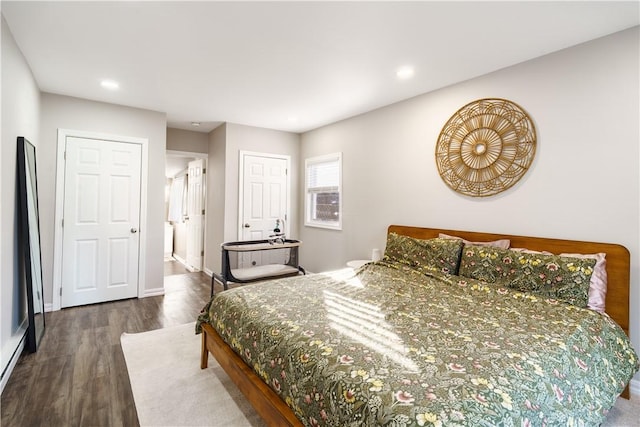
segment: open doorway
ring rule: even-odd
[[[207,153],[186,152],[167,150],[165,173],[166,177],[165,198],[165,275],[181,274],[187,272],[201,271],[203,267],[205,221],[206,173]]]

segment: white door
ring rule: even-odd
[[[285,221],[280,223],[281,232],[286,232],[288,214],[287,210],[288,184],[288,158],[257,154],[241,153],[243,161],[243,184],[241,188],[242,207],[240,229],[240,240],[259,240],[266,239],[273,235],[277,220]],[[278,261],[274,260],[261,260],[261,252],[253,252],[239,260],[239,267],[247,266],[247,264],[258,265]],[[267,251],[269,257],[280,256],[279,251]]]
[[[198,159],[188,163],[187,190],[187,217],[186,221],[187,237],[187,246],[186,259],[189,269],[193,271],[200,271],[202,267],[203,245],[204,203],[204,196],[205,192],[204,187],[204,159]]]
[[[140,144],[74,137],[66,137],[65,153],[62,266],[62,307],[66,307],[134,297],[138,295],[138,271],[140,239],[140,208],[142,148]]]

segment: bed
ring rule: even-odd
[[[202,335],[201,368],[206,368],[210,352],[269,425],[555,425],[599,425],[619,395],[628,396],[627,384],[640,366],[628,339],[629,315],[629,252],[621,245],[390,225],[384,260],[356,269],[285,279],[223,292],[207,304],[195,326]],[[573,258],[574,254],[606,253],[607,288],[605,314],[581,307],[592,302],[583,299],[597,261]],[[565,282],[524,291],[518,286],[528,286],[529,277],[511,275],[516,269],[505,268],[506,262],[527,263],[527,271],[540,275],[539,260],[563,271],[544,279]],[[474,244],[509,240],[509,249]],[[566,285],[572,276],[580,288]],[[573,256],[558,260],[561,253]]]

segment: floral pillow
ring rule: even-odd
[[[567,254],[563,253],[559,255],[564,257],[587,258],[596,259],[593,273],[590,280],[589,295],[587,307],[598,312],[605,313],[606,303],[607,283],[608,281],[606,267],[606,253],[584,254]]]
[[[537,253],[521,252],[490,247],[466,245],[462,254],[459,275],[502,285],[519,291],[532,293],[541,297],[554,299],[566,302],[579,307],[587,307],[590,279],[594,271],[595,259],[569,257]]]
[[[563,257],[586,258],[596,259],[593,273],[590,279],[587,308],[604,314],[606,307],[607,280],[606,261],[606,253],[583,254],[577,253],[562,253],[559,255]],[[527,253],[553,255],[551,252],[543,251],[536,251],[524,248],[511,248],[512,251],[519,251]]]
[[[463,245],[462,240],[456,239],[443,239],[437,238],[424,240],[396,234],[397,233],[389,233],[387,237],[387,242],[383,261],[390,262],[398,262],[409,266],[425,273],[437,271],[449,274],[457,274],[458,266]]]

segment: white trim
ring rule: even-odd
[[[50,312],[54,311],[53,308],[53,304],[51,303],[45,303],[44,306],[44,311],[46,312]]]
[[[173,259],[183,265],[186,269],[187,265],[186,260],[174,252],[172,255]]]
[[[305,159],[304,170],[304,185],[303,194],[304,200],[303,205],[304,225],[310,227],[321,228],[335,230],[342,230],[343,218],[343,165],[342,152],[338,152],[329,154],[312,157]],[[339,167],[339,179],[338,186],[339,202],[338,223],[337,225],[329,224],[319,221],[314,221],[309,218],[309,211],[308,170],[310,164],[321,163],[337,159]]]
[[[201,266],[203,270],[205,270],[206,258],[208,253],[207,244],[207,232],[208,216],[209,212],[207,203],[208,197],[208,189],[209,185],[208,180],[208,156],[205,160],[205,168],[203,172],[203,183],[204,189],[203,206],[205,213],[203,220],[203,228],[202,261]]]
[[[138,280],[138,298],[144,292],[146,293],[145,284],[146,286],[146,263],[147,219],[147,203],[148,197],[147,193],[148,183],[148,139],[144,138],[124,137],[128,139],[118,142],[128,142],[141,144],[142,148],[141,175],[140,210],[139,245]],[[164,293],[164,288],[162,292]]]
[[[208,159],[208,153],[193,152],[187,151],[170,150],[166,150],[166,155],[170,156],[181,157],[185,157],[201,159]]]
[[[21,355],[24,350],[26,338],[26,331],[11,359],[0,381],[0,394],[3,392],[5,387],[8,382],[11,375]]]
[[[250,156],[272,158],[285,160],[287,169],[286,182],[287,187],[286,196],[285,228],[284,232],[286,236],[290,236],[291,203],[291,156],[278,154],[256,152],[243,150],[239,150],[239,164],[238,203],[238,240],[243,240],[243,226],[244,220],[243,216],[244,200],[244,160],[245,156]]]
[[[28,323],[28,318],[25,318],[14,335],[12,335],[3,346],[2,351],[3,355],[12,351],[10,359],[6,363],[6,367],[4,366],[5,362],[3,359],[3,363],[0,382],[0,394],[1,394],[9,379],[25,347]],[[17,342],[17,344],[12,350],[13,344]]]
[[[213,271],[207,268],[204,268],[202,271],[203,273],[209,277],[212,277],[213,275]]]
[[[143,298],[157,296],[161,296],[165,294],[165,290],[164,287],[158,287],[160,288],[146,289],[144,290],[142,294],[137,297],[139,298]]]
[[[61,310],[61,298],[60,294],[62,278],[62,262],[63,232],[62,223],[64,203],[64,171],[66,166],[64,157],[66,134],[64,130],[58,128],[57,144],[56,167],[56,183],[55,198],[54,221],[54,248],[53,283],[53,294],[52,299],[53,311]]]
[[[175,253],[172,254],[172,255],[174,259],[178,262],[186,269],[190,272],[196,272],[201,271],[188,264],[186,260]]]
[[[62,259],[63,231],[62,224],[64,204],[64,188],[65,162],[64,155],[67,137],[74,137],[140,144],[142,149],[141,160],[140,222],[139,227],[140,238],[139,243],[138,278],[138,286],[137,293],[139,298],[150,290],[144,290],[146,274],[146,240],[147,222],[147,195],[148,173],[148,139],[144,138],[65,129],[58,129],[57,143],[55,207],[54,222],[54,262],[52,311],[61,310],[61,300],[60,291],[62,284]]]

